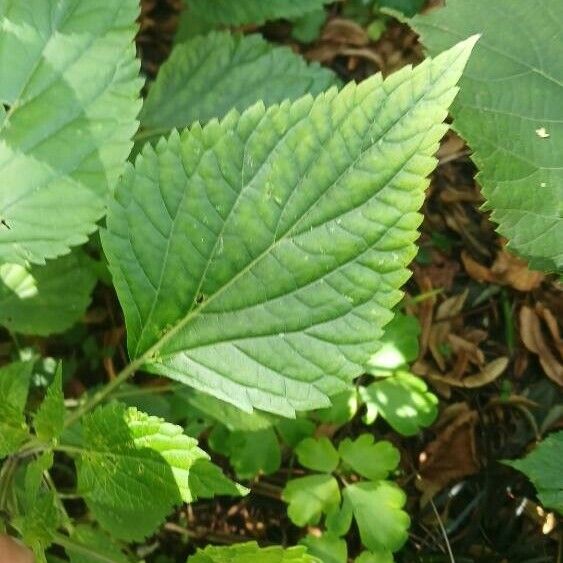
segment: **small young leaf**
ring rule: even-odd
[[[298,546],[286,549],[278,546],[274,546],[266,548],[260,548],[256,542],[249,542],[242,544],[218,547],[214,546],[209,546],[193,555],[188,558],[188,563],[322,563],[316,558],[307,554],[307,549],[303,546]]]
[[[530,260],[531,267],[552,271],[563,270],[563,216],[561,212],[563,197],[563,168],[560,163],[563,150],[563,124],[561,106],[563,95],[563,3],[559,0],[497,0],[493,3],[488,0],[448,0],[445,7],[409,20],[431,53],[437,53],[469,34],[480,33],[482,37],[460,83],[460,95],[452,108],[453,126],[473,148],[473,159],[480,171],[478,179],[499,232],[509,240],[508,247]]]
[[[209,438],[210,446],[215,450],[228,456],[237,476],[242,479],[250,479],[260,474],[266,475],[276,472],[281,464],[281,453],[277,437],[272,427],[254,431],[230,431],[221,426],[215,428]]]
[[[29,384],[34,362],[16,362],[0,368],[0,459],[16,451],[19,446],[29,437],[24,411],[27,400]]]
[[[333,0],[277,0],[273,1],[255,0],[238,0],[234,2],[230,0],[184,0],[186,9],[181,19],[176,39],[182,41],[188,38],[220,27],[237,26],[248,24],[260,25],[269,20],[295,18],[315,11]]]
[[[208,455],[198,448],[196,440],[185,435],[181,428],[131,408],[127,409],[117,402],[97,409],[83,419],[84,450],[78,462],[78,488],[99,523],[115,537],[126,540],[141,540],[155,529],[173,508],[183,500],[189,502],[192,498],[189,482],[190,469],[197,459],[206,459]]]
[[[346,541],[328,533],[325,533],[319,537],[309,535],[302,539],[300,543],[304,545],[308,548],[308,553],[318,558],[324,563],[347,563],[348,557],[348,553]]]
[[[400,460],[400,453],[389,441],[381,441],[374,444],[374,437],[370,434],[363,434],[353,441],[349,437],[340,442],[338,451],[343,461],[360,475],[369,479],[377,480],[386,478],[390,472],[396,468]]]
[[[329,473],[335,470],[339,462],[339,456],[331,441],[326,436],[318,438],[306,438],[294,449],[297,456],[299,463],[303,466],[316,471]]]
[[[355,563],[394,563],[393,553],[387,550],[381,550],[383,551],[373,552],[364,551],[355,559]]]
[[[282,496],[283,500],[288,503],[288,515],[294,524],[301,526],[318,523],[322,514],[327,514],[337,509],[341,499],[339,487],[335,478],[327,474],[320,474],[303,477],[289,481],[283,491]]]
[[[173,378],[249,411],[254,407],[292,417],[296,411],[329,406],[329,396],[344,390],[353,378],[362,373],[401,294],[399,289],[409,276],[406,265],[413,258],[427,174],[435,167],[434,153],[447,127],[442,123],[457,90],[455,86],[477,38],[470,38],[432,60],[428,59],[413,70],[406,67],[383,81],[380,74],[358,84],[270,108],[257,104],[241,115],[233,111],[221,122],[213,121],[203,128],[197,125],[145,149],[126,173],[110,209],[103,244],[126,320],[129,352],[148,371]]]
[[[532,481],[538,492],[538,498],[546,508],[551,508],[563,515],[563,474],[562,470],[563,450],[563,431],[559,431],[548,436],[530,453],[522,459],[503,462],[522,472]]]
[[[366,387],[360,388],[360,394],[368,409],[368,423],[372,422],[378,412],[398,432],[406,436],[412,436],[418,433],[421,428],[431,425],[437,416],[437,408],[438,400],[436,396],[428,390],[426,383],[421,379],[411,374],[404,372],[400,372],[394,375],[375,382]]]
[[[348,533],[352,523],[353,513],[351,503],[343,502],[341,506],[327,514],[325,521],[326,527],[329,533],[340,537]]]
[[[420,325],[416,317],[405,315],[401,313],[396,313],[393,319],[385,328],[384,333],[381,339],[382,347],[369,359],[368,366],[368,372],[374,375],[388,375],[400,368],[408,367],[406,366],[417,359],[419,351],[419,347],[418,340],[420,332]]]
[[[84,253],[76,251],[68,255],[48,262],[43,266],[26,267],[18,264],[0,264],[0,323],[12,332],[45,336],[54,333],[61,332],[69,328],[83,315],[91,300],[91,293],[97,279]]]
[[[315,95],[338,83],[336,75],[315,63],[310,64],[286,47],[275,47],[258,35],[243,36],[222,32],[195,38],[174,48],[168,60],[162,65],[155,81],[150,88],[140,117],[142,129],[140,137],[147,139],[154,135],[168,134],[172,128],[182,129],[196,121],[203,123],[213,118],[223,118],[232,108],[242,111],[262,100],[266,106],[288,99],[295,99],[307,93]]]
[[[54,379],[47,391],[44,401],[40,406],[34,418],[33,425],[38,436],[43,442],[48,442],[59,437],[63,430],[65,411],[64,397],[62,389],[62,363],[59,363],[56,370]]]
[[[350,503],[359,529],[363,545],[374,552],[387,551],[396,551],[403,546],[408,537],[407,531],[410,524],[409,516],[402,509],[406,501],[406,495],[400,488],[393,483],[385,481],[365,482],[347,486],[344,490],[344,503]]]
[[[2,77],[0,84],[0,100],[9,107],[0,129],[0,175],[2,182],[0,205],[0,262],[24,265],[28,262],[42,264],[45,260],[66,254],[70,248],[86,241],[105,211],[107,198],[122,170],[132,144],[130,140],[137,127],[136,116],[140,108],[139,92],[142,83],[138,76],[139,64],[135,57],[135,20],[139,11],[139,0],[90,0],[86,2],[42,0],[28,0],[24,2],[0,2],[0,66]]]

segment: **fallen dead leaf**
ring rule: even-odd
[[[503,249],[498,253],[494,262],[490,268],[486,267],[475,260],[465,251],[462,252],[462,261],[466,270],[470,277],[481,283],[486,282],[501,285],[508,285],[520,291],[529,291],[538,287],[544,279],[544,275],[539,272],[529,270],[526,262]]]
[[[422,492],[421,503],[423,507],[432,497],[446,486],[451,483],[478,472],[480,467],[477,455],[475,439],[475,429],[478,418],[477,412],[471,410],[466,403],[452,405],[454,418],[449,418],[448,422],[443,428],[434,441],[428,444],[421,456],[421,462],[416,487]]]
[[[535,310],[528,306],[524,305],[520,310],[519,316],[520,326],[520,336],[526,348],[531,352],[537,355],[541,365],[547,376],[559,385],[563,387],[563,365],[551,350],[544,337],[542,330],[539,316]],[[548,327],[553,323],[548,314],[549,321],[546,323]],[[556,346],[560,349],[560,337]],[[559,335],[558,330],[554,330],[557,338]],[[545,315],[545,311],[541,309],[543,315]]]
[[[492,382],[498,378],[505,370],[509,361],[507,357],[499,357],[486,364],[478,373],[461,378],[456,378],[453,373],[442,375],[430,372],[428,376],[432,382],[438,382],[449,385],[453,387],[466,388],[479,388]]]

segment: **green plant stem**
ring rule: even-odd
[[[127,365],[116,377],[93,395],[67,417],[63,426],[66,428],[78,421],[82,416],[93,409],[99,404],[118,387],[129,379],[145,361],[145,356],[141,356],[141,357]]]

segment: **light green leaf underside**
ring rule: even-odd
[[[264,548],[260,548],[256,542],[249,542],[243,544],[219,547],[213,546],[209,546],[202,550],[198,550],[196,554],[188,558],[188,563],[320,563],[318,559],[307,554],[307,549],[303,546],[298,546],[285,549],[279,546],[275,546]]]
[[[330,71],[315,63],[307,64],[304,59],[286,47],[275,47],[258,35],[243,36],[222,32],[195,38],[174,48],[168,60],[162,65],[145,101],[140,118],[142,129],[139,138],[148,138],[166,133],[174,128],[181,129],[197,121],[204,123],[215,117],[222,118],[233,108],[243,111],[261,99],[266,106],[288,99],[295,99],[307,93],[315,95],[338,83],[336,76]]]
[[[91,293],[96,281],[96,276],[89,266],[87,257],[78,250],[68,255],[48,262],[44,265],[27,267],[17,264],[0,264],[0,323],[11,331],[24,334],[45,335],[61,332],[71,327],[84,313],[90,302]]]
[[[463,0],[448,0],[446,8],[409,20],[431,54],[442,51],[473,32],[483,34],[460,83],[460,93],[452,109],[455,129],[467,140],[474,152],[473,158],[480,170],[478,178],[500,233],[509,239],[509,247],[528,259],[533,267],[548,270],[563,270],[563,169],[561,156],[563,152],[563,64],[563,3],[559,0],[539,0],[533,3],[526,0],[478,0],[470,2]],[[542,139],[542,128],[549,136]]]
[[[185,435],[180,427],[140,412],[133,408],[126,409],[123,405],[116,403],[98,409],[84,418],[84,450],[78,463],[78,488],[99,523],[116,537],[126,540],[140,540],[153,531],[169,513],[175,505],[192,499],[189,483],[190,467],[200,459],[207,459],[207,455],[197,447],[197,441]]]
[[[307,547],[310,554],[319,558],[324,563],[347,563],[348,559],[348,553],[346,541],[328,533],[325,533],[320,537],[308,535],[299,542]]]
[[[328,396],[343,390],[353,378],[361,374],[401,293],[399,289],[409,276],[406,266],[414,255],[426,178],[436,164],[433,155],[447,127],[442,122],[457,90],[455,86],[471,50],[473,39],[414,69],[405,68],[383,82],[380,75],[347,87],[265,109],[259,103],[241,115],[231,111],[222,122],[213,121],[203,128],[197,125],[158,143],[156,148],[147,145],[133,167],[127,170],[109,212],[103,243],[126,320],[130,355],[148,371],[173,378],[249,411],[254,407],[284,415],[329,405]]]
[[[28,431],[24,411],[27,400],[29,383],[33,367],[33,362],[17,362],[0,367],[0,459],[14,452],[28,438]]]
[[[216,28],[249,24],[259,25],[271,20],[286,18],[294,18],[310,13],[327,4],[333,0],[270,0],[266,1],[262,0],[184,0],[185,10],[181,18],[176,38],[177,42],[199,34],[205,33]]]
[[[0,0],[0,102],[9,108],[0,126],[0,219],[0,261],[24,264],[27,260],[36,263],[67,253],[70,247],[83,243],[96,228],[95,223],[104,213],[106,199],[122,169],[131,147],[130,139],[137,126],[135,118],[140,108],[138,68],[133,40],[136,31],[135,22],[139,9],[137,0],[30,0],[23,2]]]
[[[544,506],[555,510],[563,515],[563,475],[562,471],[563,449],[563,430],[549,436],[544,440],[530,453],[522,459],[504,462],[525,474],[535,486],[538,492],[538,497]]]

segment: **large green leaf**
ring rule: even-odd
[[[398,290],[410,275],[406,266],[413,256],[427,176],[435,166],[434,152],[447,127],[443,122],[475,39],[470,39],[414,69],[405,68],[384,81],[379,74],[359,84],[266,109],[259,103],[242,114],[231,112],[223,121],[195,126],[143,150],[134,167],[129,167],[109,211],[103,242],[126,321],[130,356],[148,371],[170,377],[250,411],[253,407],[290,416],[296,411],[329,406],[328,396],[345,389],[378,347],[377,341],[402,293]]]
[[[27,400],[29,384],[34,362],[16,362],[0,368],[0,459],[16,451],[29,435],[24,412]]]
[[[0,220],[0,261],[22,264],[27,261],[37,263],[67,253],[70,247],[84,242],[104,212],[106,199],[122,169],[131,147],[130,139],[137,126],[135,118],[140,108],[138,68],[133,40],[136,31],[135,22],[139,9],[138,0],[34,0],[20,1],[0,0],[0,102],[8,108],[0,127]]]
[[[184,40],[192,36],[203,33],[220,27],[239,26],[246,24],[262,24],[269,20],[298,17],[316,11],[325,4],[332,2],[332,0],[200,0],[184,0],[185,10],[182,16],[177,34],[177,40]]]
[[[140,118],[143,130],[138,138],[147,138],[167,133],[173,128],[181,129],[197,121],[202,123],[216,117],[221,118],[234,108],[241,111],[262,100],[266,106],[288,99],[295,99],[307,93],[315,95],[339,82],[334,74],[315,63],[309,65],[299,56],[286,47],[275,47],[258,35],[243,36],[222,32],[195,38],[174,48],[169,58],[161,67],[156,80],[149,90]]]
[[[284,549],[279,546],[273,546],[265,548],[260,548],[256,542],[248,542],[243,544],[218,547],[216,546],[207,546],[204,550],[199,550],[195,555],[188,557],[188,563],[321,563],[315,557],[308,555],[304,546],[300,546]]]
[[[46,335],[63,331],[71,327],[84,313],[90,302],[91,293],[96,281],[96,277],[88,262],[88,258],[81,252],[76,251],[66,256],[48,261],[46,265],[27,267],[17,264],[0,264],[0,323],[13,332],[38,335]]]
[[[554,509],[563,515],[563,475],[562,471],[563,451],[563,430],[549,436],[538,445],[532,452],[522,459],[503,462],[526,474],[537,489],[540,501],[548,508]]]
[[[84,448],[78,463],[78,488],[99,523],[116,537],[127,540],[140,540],[153,531],[176,505],[183,501],[191,501],[193,497],[190,487],[190,468],[200,459],[207,459],[207,455],[197,447],[197,441],[183,434],[181,428],[118,403],[99,408],[85,417],[83,422]]]
[[[550,270],[563,270],[563,169],[561,165],[563,150],[563,127],[562,110],[563,88],[563,3],[559,0],[473,0],[448,0],[446,7],[410,21],[431,54],[442,51],[471,33],[483,33],[482,37],[460,83],[460,93],[452,109],[454,127],[468,142],[474,152],[473,158],[480,171],[478,178],[500,233],[510,239],[509,247],[530,260],[532,267]]]

